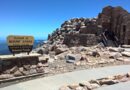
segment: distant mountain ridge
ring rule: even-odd
[[[10,51],[8,50],[8,46],[5,40],[0,40],[0,55],[6,54],[10,54]]]
[[[11,53],[8,48],[7,42],[4,40],[0,40],[0,55],[2,55],[11,54]],[[44,43],[45,40],[35,40],[34,43],[33,48],[36,48],[39,44]]]

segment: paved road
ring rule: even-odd
[[[106,77],[110,75],[123,74],[129,72],[130,72],[130,65],[121,65],[121,66],[105,67],[96,69],[82,70],[68,73],[56,75],[54,76],[46,77],[37,79],[24,82],[16,84],[2,88],[0,88],[0,90],[58,90],[59,87],[66,84],[69,84],[81,82],[85,80],[97,79],[98,78]],[[109,89],[105,89],[101,88],[101,90],[119,90],[119,89],[115,87],[116,88]],[[130,90],[130,89],[122,89],[123,90]],[[126,84],[122,84],[122,87],[124,85]],[[130,85],[129,87],[127,86],[129,88],[130,88]],[[119,85],[120,86],[121,88],[121,85]],[[118,88],[118,85],[117,86]]]

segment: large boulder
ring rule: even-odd
[[[122,54],[117,52],[118,53],[110,53],[110,54],[109,58],[116,59],[122,57]]]
[[[40,56],[39,59],[40,62],[47,63],[50,58],[50,56],[48,55],[42,55],[44,56]]]
[[[65,56],[66,62],[71,63],[75,63],[73,62],[77,61],[81,60],[81,56],[82,58],[81,54],[68,54]]]
[[[18,69],[15,73],[14,71],[14,76],[19,77],[17,76],[22,76],[23,75]]]
[[[114,52],[122,52],[126,50],[122,48],[117,48],[111,47],[110,46],[109,51]]]
[[[130,52],[122,52],[122,55],[125,56],[130,57]]]
[[[67,48],[58,48],[56,49],[55,50],[55,54],[57,55],[62,53],[68,50]]]
[[[118,80],[113,80],[109,79],[107,80],[101,80],[100,83],[102,85],[112,85],[120,82],[116,81]]]
[[[48,54],[49,52],[49,50],[44,48],[38,48],[36,51],[37,53],[42,54]]]
[[[117,58],[118,61],[126,62],[130,62],[130,59],[128,58]]]

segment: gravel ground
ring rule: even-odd
[[[86,60],[80,61],[80,65],[79,65],[72,63],[66,63],[66,60],[63,59],[59,60],[55,60],[54,62],[46,64],[49,66],[45,67],[45,69],[46,73],[42,75],[33,77],[29,77],[15,80],[13,80],[6,82],[0,82],[0,87],[4,87],[10,85],[15,84],[17,83],[26,81],[38,78],[46,77],[58,74],[62,74],[64,73],[76,71],[80,70],[89,69],[103,67],[109,66],[124,65],[130,65],[130,61],[125,61],[127,62],[123,61],[119,61],[114,59],[111,59],[107,56],[102,55],[101,57],[86,56],[88,57],[90,61],[84,61]],[[103,59],[105,62],[99,62]]]

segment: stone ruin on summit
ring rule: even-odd
[[[49,35],[48,39],[52,44],[57,43],[55,44],[61,43],[65,44],[69,46],[76,46],[80,45],[87,46],[96,45],[96,44],[101,42],[106,46],[117,46],[125,44],[130,45],[130,14],[125,10],[121,7],[117,7],[108,6],[104,8],[103,9],[101,13],[100,12],[97,18],[77,18],[71,19],[67,21],[64,22],[61,26],[61,28],[60,28],[55,31],[50,35]]]

